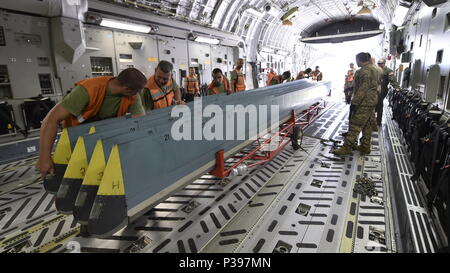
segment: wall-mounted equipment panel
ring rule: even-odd
[[[63,93],[65,94],[73,88],[75,82],[94,76],[111,75],[115,75],[117,70],[115,58],[113,30],[105,29],[89,25],[84,27],[84,34],[86,45],[86,51],[72,64],[59,54],[55,54],[55,58],[57,66],[57,72],[61,79]]]
[[[9,80],[7,84],[0,82],[0,97],[16,99],[28,98],[42,94],[40,85],[41,81],[40,74],[48,75],[49,82],[55,83],[54,72],[51,66],[52,60],[52,55],[50,47],[49,20],[48,18],[3,12],[0,15],[0,64],[3,65],[2,74],[7,74]],[[51,95],[55,93],[52,92],[45,95]]]
[[[208,84],[213,80],[211,75],[212,71],[211,54],[211,49],[210,45],[201,44],[193,41],[188,41],[189,58],[191,59],[190,65],[198,68],[200,79],[200,84]],[[191,61],[194,59],[198,59],[198,63],[196,64]]]
[[[213,45],[212,47],[211,45],[211,49],[212,57],[211,55],[212,63],[212,69],[219,68],[221,69],[223,73],[228,73],[223,75],[228,75],[230,70],[232,69],[232,64],[230,67],[228,64],[229,60],[228,56],[228,47]]]
[[[112,68],[113,66],[112,58],[108,57],[99,57],[91,56],[90,59],[92,75],[92,77],[109,76],[114,76]]]
[[[134,34],[115,30],[114,33],[114,37],[116,53],[116,57],[118,69],[118,73],[126,68],[133,67],[138,69],[148,77],[153,74],[158,62],[158,58],[157,41],[155,36]]]
[[[41,91],[41,94],[44,95],[50,95],[54,94],[53,84],[52,83],[51,74],[38,74]]]
[[[158,51],[160,60],[165,60],[171,62],[174,66],[174,73],[173,77],[179,86],[184,86],[183,74],[188,73],[189,62],[188,61],[188,47],[187,40],[162,36],[158,36]]]

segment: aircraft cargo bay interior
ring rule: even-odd
[[[0,253],[233,253],[237,254],[310,253],[437,253],[449,251],[450,221],[450,54],[450,2],[443,0],[243,0],[239,1],[205,0],[5,0],[0,2]],[[265,260],[258,260],[255,267],[264,267]]]

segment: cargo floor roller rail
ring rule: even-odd
[[[299,81],[283,85],[238,93],[229,96],[223,95],[207,97],[184,106],[189,124],[183,121],[182,128],[190,132],[187,139],[175,140],[172,135],[172,129],[181,119],[171,117],[171,108],[155,111],[144,117],[136,119],[121,118],[114,122],[110,120],[66,129],[62,133],[54,154],[54,162],[59,165],[56,177],[44,180],[44,186],[49,193],[56,193],[55,204],[58,211],[64,214],[73,214],[75,219],[89,235],[99,237],[108,236],[137,219],[172,193],[212,169],[212,173],[221,178],[228,176],[235,169],[241,170],[248,164],[243,162],[251,160],[250,167],[271,160],[290,140],[291,132],[296,124],[295,112],[307,112],[299,118],[309,123],[313,113],[317,114],[320,109],[318,102],[330,93],[330,83],[313,83],[309,81]],[[200,125],[201,133],[211,119],[211,112],[206,119],[204,113],[210,110],[211,105],[226,114],[221,116],[215,113],[213,118],[224,124],[223,134],[227,140],[216,139],[210,140],[192,140],[188,137],[197,137],[196,125]],[[266,135],[267,130],[276,129],[281,122],[281,131],[264,140],[258,139],[263,145],[243,157],[232,166],[225,167],[224,158],[235,157],[237,152],[250,144],[258,137]],[[234,116],[247,128],[244,139],[239,137],[240,130]],[[230,127],[228,106],[243,106],[239,111],[232,112],[232,123]],[[250,126],[253,121],[251,115],[244,112],[253,110],[258,113],[257,126]],[[275,136],[278,140],[274,150],[263,149],[273,145]],[[275,104],[276,110],[272,110]]]

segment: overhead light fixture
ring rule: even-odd
[[[372,12],[368,7],[364,6],[363,6],[360,11],[358,11],[357,15],[367,14],[371,14]]]
[[[220,43],[220,40],[219,39],[204,37],[199,36],[195,38],[195,40],[196,42],[212,44],[216,45]]]
[[[258,18],[264,17],[262,16],[264,15],[260,12],[252,8],[248,8],[250,9],[247,9],[244,11]]]
[[[284,55],[282,56],[287,55],[288,55],[288,52],[283,50],[277,50],[276,53],[278,55]]]
[[[269,53],[273,53],[276,51],[274,49],[266,47],[262,47],[261,52]]]
[[[206,43],[216,45],[220,43],[220,40],[216,38],[212,38],[203,36],[194,35],[193,33],[189,33],[188,35],[188,39],[194,41],[201,43]]]
[[[149,33],[152,31],[152,27],[150,26],[138,24],[115,20],[114,19],[102,18],[101,22],[100,23],[101,26],[119,29],[133,31],[143,33]]]

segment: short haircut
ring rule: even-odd
[[[317,69],[320,67],[318,66],[314,67]]]
[[[117,78],[118,82],[121,86],[125,86],[129,88],[131,90],[140,90],[144,88],[147,82],[147,78],[145,76],[142,72],[135,68],[128,68],[119,73],[119,74]]]
[[[167,61],[163,60],[159,62],[157,68],[158,69],[165,73],[167,73],[172,72],[173,68],[173,67],[172,63],[171,63]]]
[[[222,70],[218,68],[215,68],[212,72],[213,75],[219,73],[223,74]]]
[[[307,68],[304,72],[309,74],[310,72],[311,74],[312,70],[311,68]]]
[[[291,76],[291,75],[290,71],[286,71],[283,73],[283,77],[284,76],[288,78],[292,77]]]
[[[371,61],[371,57],[369,53],[363,52],[356,54],[356,60],[360,62],[367,62]]]

